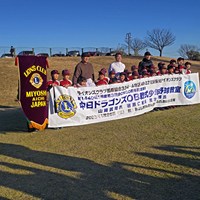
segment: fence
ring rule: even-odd
[[[116,48],[104,47],[97,47],[99,48],[93,47],[83,47],[85,48],[79,47],[14,47],[15,51],[15,55],[18,55],[20,52],[25,51],[33,51],[36,55],[40,53],[46,53],[50,55],[48,56],[52,56],[56,54],[62,54],[66,55],[71,51],[79,51],[80,53],[80,54],[84,52],[92,52],[101,53],[103,54],[110,53],[113,51],[117,51],[117,49]],[[8,54],[10,53],[10,49],[11,47],[4,46],[0,46],[0,57],[4,54]]]

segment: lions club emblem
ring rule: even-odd
[[[75,110],[77,107],[75,100],[71,96],[64,94],[66,95],[63,95],[59,96],[59,97],[56,101],[57,112],[58,116],[65,119],[73,117],[76,113],[76,110]]]
[[[35,88],[39,89],[37,88],[40,88],[43,82],[43,80],[40,74],[39,73],[35,73],[31,76],[30,81],[30,82]]]

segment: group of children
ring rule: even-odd
[[[130,71],[126,69],[122,72],[118,74],[113,70],[109,72],[109,77],[106,76],[107,70],[103,67],[99,72],[98,78],[96,82],[95,81],[96,86],[112,84],[125,82],[130,81],[135,79],[144,78],[155,76],[170,74],[190,74],[191,72],[190,67],[191,69],[191,63],[189,62],[184,63],[184,58],[179,57],[176,62],[176,60],[172,59],[167,67],[165,63],[161,62],[158,63],[158,66],[153,65],[151,66],[144,66],[143,69],[138,69],[140,68],[134,65],[131,67],[131,71]],[[59,79],[59,72],[56,70],[52,70],[51,73],[52,80],[48,81],[47,83],[47,87],[49,88],[53,86],[57,86],[59,85],[67,88],[68,87],[73,85],[71,80],[70,79],[70,74],[69,70],[63,70],[62,73],[63,78],[60,82]],[[87,80],[83,76],[79,81],[77,85],[74,86],[76,87],[86,87],[87,85]]]

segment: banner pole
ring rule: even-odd
[[[53,95],[54,103],[54,110],[56,114],[57,112],[57,108],[56,97],[55,90],[55,86],[53,86],[53,93],[54,97]]]

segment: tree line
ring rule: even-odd
[[[141,38],[133,38],[131,37],[131,33],[127,33],[126,36],[125,40],[125,44],[128,49],[128,50],[130,54],[130,49],[132,49],[134,53],[135,57],[136,56],[140,55],[140,52],[146,48],[151,48],[159,51],[160,58],[161,56],[162,58],[164,48],[168,46],[169,46],[173,45],[176,39],[176,37],[170,30],[166,29],[161,29],[157,28],[150,31],[147,31],[147,34],[143,41]],[[200,60],[200,50],[196,45],[186,44],[182,44],[179,49],[178,52],[182,57],[187,59],[194,60]]]

